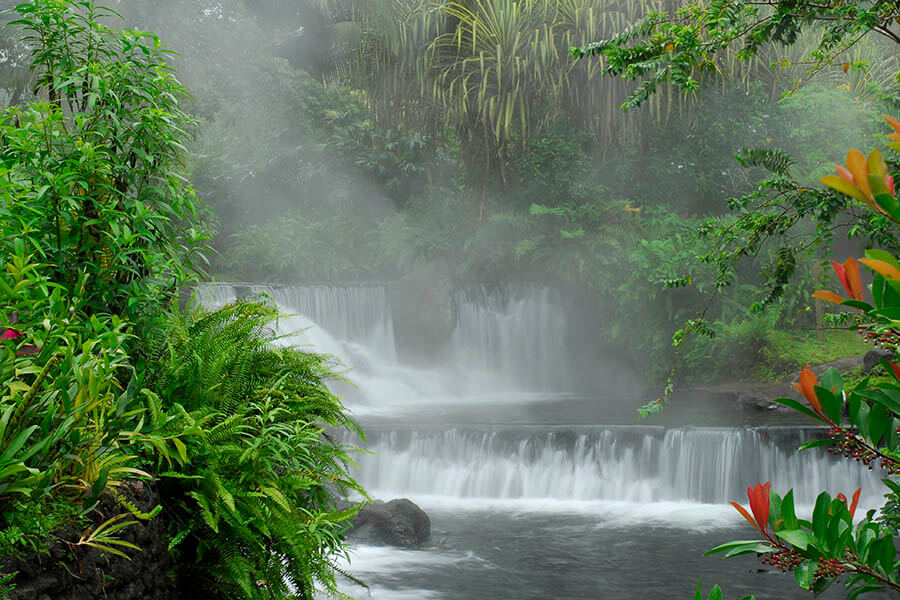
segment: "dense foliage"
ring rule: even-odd
[[[125,557],[140,549],[120,538],[123,528],[166,512],[170,549],[179,557],[173,575],[180,592],[220,598],[311,598],[318,587],[336,592],[334,557],[344,548],[341,533],[354,510],[338,510],[338,498],[359,487],[346,473],[350,450],[332,440],[325,427],[358,431],[327,387],[331,364],[326,358],[279,346],[272,325],[279,314],[265,304],[241,303],[212,312],[179,313],[177,293],[199,274],[208,240],[204,213],[188,180],[186,145],[193,122],[180,107],[189,100],[168,62],[168,52],[153,34],[109,26],[116,14],[91,2],[39,0],[17,7],[24,44],[31,52],[33,103],[7,108],[0,117],[0,356],[0,556],[45,552],[51,543],[63,543],[74,554],[89,548]],[[127,479],[159,480],[162,505],[143,513],[127,499]],[[122,513],[101,515],[94,510],[102,497],[111,497]],[[58,539],[60,528],[72,525],[85,528],[77,539]],[[2,596],[15,584],[15,573],[0,577]]]
[[[150,368],[144,383],[155,392],[144,392],[169,413],[166,431],[189,434],[182,449],[189,462],[163,472],[163,496],[172,542],[180,565],[179,593],[186,597],[214,589],[224,598],[259,598],[312,597],[315,581],[334,587],[333,555],[343,548],[341,532],[358,508],[338,510],[335,500],[351,490],[364,493],[344,470],[351,461],[346,449],[327,434],[324,427],[346,428],[361,435],[361,431],[345,415],[340,401],[327,390],[326,383],[333,376],[324,357],[280,346],[271,327],[278,316],[277,310],[262,304],[238,303],[210,313],[197,312],[172,324],[156,341],[151,341]],[[167,465],[161,460],[156,468],[165,469]]]
[[[797,519],[792,490],[781,496],[767,482],[748,489],[750,512],[737,503],[732,503],[765,539],[754,541],[736,541],[719,546],[708,553],[726,552],[726,557],[757,553],[765,564],[794,573],[798,585],[818,595],[842,577],[848,590],[847,598],[854,599],[862,594],[885,589],[900,591],[900,563],[896,555],[900,461],[900,367],[884,359],[883,366],[893,376],[888,380],[866,378],[849,388],[835,369],[827,370],[820,381],[808,367],[803,370],[795,386],[809,406],[785,397],[778,401],[830,427],[828,438],[806,443],[799,450],[820,447],[858,463],[860,468],[879,469],[885,474],[886,504],[880,511],[870,510],[863,518],[854,518],[861,491],[854,492],[850,501],[842,492],[835,497],[823,491],[818,497],[810,520]],[[842,264],[833,263],[834,270],[849,299],[826,289],[815,292],[814,297],[860,311],[852,327],[876,346],[896,354],[900,337],[900,262],[888,251],[871,249],[858,261],[851,257]],[[846,166],[837,166],[838,175],[826,175],[821,181],[895,223],[900,221],[900,205],[896,198],[893,180],[877,149],[866,158],[857,150],[849,151]],[[865,300],[860,262],[874,272],[870,289],[872,304]],[[900,147],[900,122],[887,118],[897,132],[890,135],[893,147]]]

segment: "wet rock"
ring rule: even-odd
[[[863,372],[868,373],[880,364],[881,360],[895,360],[895,356],[890,352],[886,350],[876,348],[871,350],[866,353],[863,359]]]
[[[422,546],[430,537],[430,519],[422,509],[408,499],[395,499],[388,502],[377,501],[364,506],[353,520],[347,537],[350,541],[361,544],[413,548]]]
[[[101,597],[110,600],[167,600],[176,598],[172,583],[167,574],[171,566],[162,519],[156,518],[147,521],[140,521],[120,531],[117,535],[122,540],[138,545],[143,551],[126,550],[132,561],[84,546],[72,546],[61,540],[77,541],[83,532],[73,525],[54,532],[59,540],[51,543],[47,553],[38,553],[0,559],[0,574],[16,573],[13,581],[15,588],[9,595],[10,600],[93,600]],[[149,512],[159,503],[159,496],[155,486],[135,480],[119,488],[120,492],[142,512]],[[124,513],[128,510],[108,494],[101,499],[94,514],[96,524],[114,515]]]

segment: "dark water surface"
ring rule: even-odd
[[[703,558],[703,551],[730,540],[752,538],[753,529],[731,523],[720,507],[697,505],[671,506],[669,516],[659,510],[656,523],[640,523],[648,519],[626,506],[581,506],[581,512],[551,512],[552,505],[533,510],[521,506],[435,507],[422,503],[432,518],[433,545],[420,551],[367,547],[354,549],[349,571],[370,585],[370,591],[350,585],[345,589],[355,597],[382,600],[442,599],[446,600],[603,599],[614,600],[692,598],[700,576],[706,592],[715,583],[722,585],[726,598],[738,598],[753,592],[758,600],[797,599],[812,597],[798,587],[791,576],[776,572],[757,572],[760,565],[754,556],[735,557],[726,561],[717,556]],[[837,586],[821,597],[833,599],[844,596]],[[679,522],[681,526],[664,526],[667,518]],[[702,523],[710,521],[717,525],[703,528]]]

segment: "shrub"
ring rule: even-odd
[[[344,414],[342,404],[324,385],[333,376],[327,358],[278,345],[272,326],[279,313],[265,304],[238,302],[211,313],[199,311],[179,320],[153,346],[148,385],[158,392],[166,409],[183,413],[181,428],[199,430],[201,434],[187,439],[189,463],[176,471],[163,474],[163,503],[169,516],[169,528],[179,565],[179,584],[183,596],[208,595],[212,589],[220,598],[311,598],[316,583],[336,592],[333,555],[342,551],[341,531],[357,509],[340,509],[335,500],[349,490],[363,491],[347,472],[350,450],[334,440],[325,428],[338,427],[362,433]]]

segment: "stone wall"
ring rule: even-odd
[[[0,573],[7,574],[17,572],[14,582],[16,587],[10,595],[10,600],[90,600],[104,598],[108,600],[169,600],[175,598],[172,583],[168,575],[170,560],[163,534],[163,521],[159,517],[148,521],[141,521],[118,532],[118,538],[136,545],[143,551],[127,550],[130,560],[84,546],[75,547],[66,542],[77,542],[84,532],[78,527],[66,528],[56,534],[61,539],[51,542],[48,554],[38,554],[0,561]],[[150,512],[158,503],[158,495],[155,489],[145,482],[133,481],[123,486],[122,493],[143,512]],[[96,524],[128,511],[111,497],[104,497],[94,514]]]

